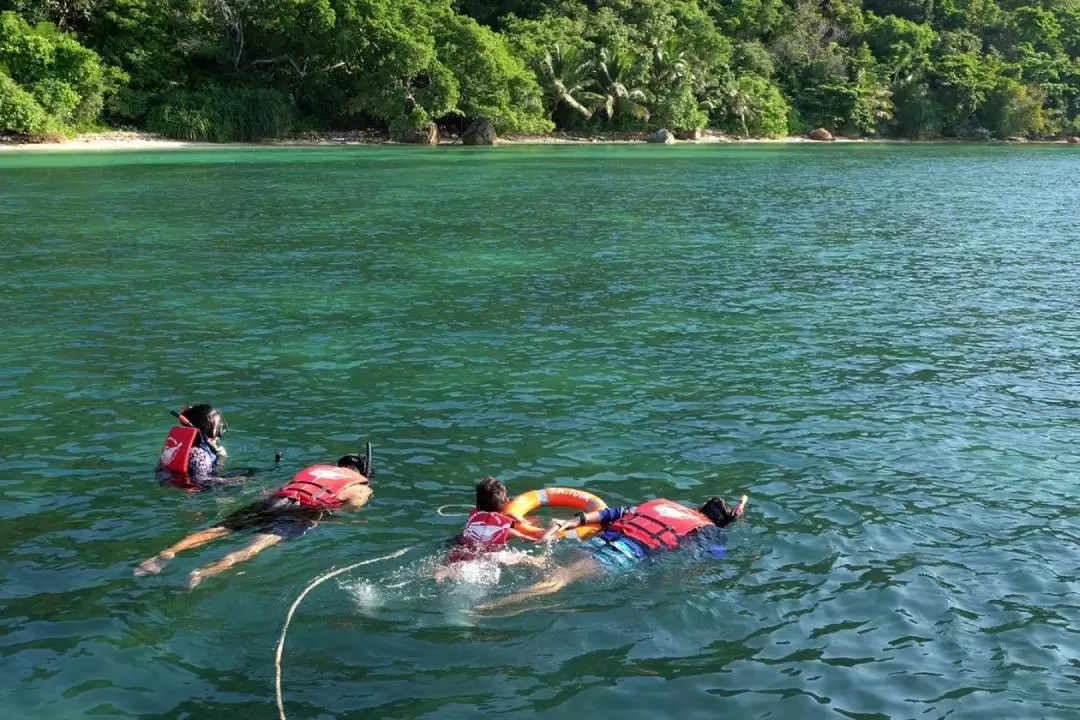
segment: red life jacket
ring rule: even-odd
[[[678,547],[682,538],[694,531],[714,524],[706,516],[681,504],[665,499],[657,499],[643,504],[610,525],[608,529],[619,532],[652,550],[663,548],[674,549]]]
[[[323,510],[327,510],[339,507],[343,503],[339,496],[347,488],[367,482],[365,477],[352,469],[328,465],[315,465],[302,470],[272,496],[296,500],[305,507]]]
[[[459,562],[473,559],[482,553],[495,551],[506,545],[509,538],[509,532],[514,523],[514,518],[499,512],[482,511],[472,508],[464,529],[457,540],[457,546],[451,550],[448,559],[452,562]]]
[[[178,426],[171,429],[166,439],[159,461],[159,466],[172,472],[186,474],[188,470],[188,464],[192,450],[199,436],[199,432],[196,428]]]

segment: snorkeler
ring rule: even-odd
[[[218,476],[219,467],[227,454],[221,443],[221,439],[228,425],[221,413],[208,403],[185,407],[180,413],[173,412],[181,424],[171,429],[166,439],[159,459],[158,470],[168,473],[173,483],[185,489],[199,489]]]
[[[723,557],[725,537],[722,529],[742,515],[747,499],[743,496],[738,506],[732,509],[722,498],[713,497],[695,511],[681,504],[665,499],[652,500],[636,507],[614,507],[586,513],[580,511],[574,520],[553,522],[541,540],[550,540],[560,531],[588,524],[600,524],[604,530],[583,541],[583,554],[568,565],[558,568],[547,578],[517,593],[477,606],[477,610],[488,610],[520,602],[533,597],[555,593],[571,583],[605,571],[628,568],[660,553],[696,544],[707,549],[715,556]]]
[[[476,505],[471,510],[462,533],[454,539],[446,558],[449,565],[437,568],[434,577],[439,583],[456,575],[459,568],[457,564],[486,557],[502,565],[529,564],[539,566],[545,564],[543,559],[520,553],[506,551],[509,539],[513,538],[533,542],[537,540],[521,533],[513,527],[520,519],[501,511],[510,502],[505,484],[495,477],[486,477],[476,485]]]
[[[368,503],[373,493],[370,487],[371,465],[369,444],[365,455],[352,454],[343,456],[335,465],[316,465],[304,469],[268,498],[256,502],[231,514],[210,528],[191,534],[155,556],[144,561],[134,571],[136,576],[159,573],[178,553],[201,546],[239,531],[254,530],[256,536],[249,545],[191,573],[187,583],[189,588],[194,588],[207,578],[214,576],[239,563],[249,560],[260,552],[285,540],[302,537],[322,519],[336,511],[350,512],[358,510]]]

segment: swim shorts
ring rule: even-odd
[[[288,498],[276,498],[272,497],[254,503],[231,514],[216,525],[234,532],[253,530],[260,534],[275,535],[285,540],[300,538],[317,525],[324,512],[301,506],[299,502]]]
[[[633,567],[647,557],[648,553],[647,549],[639,543],[617,532],[607,531],[584,540],[585,544],[592,555],[606,570],[623,570]]]

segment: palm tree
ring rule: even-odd
[[[744,138],[749,137],[748,120],[757,120],[757,111],[750,88],[736,75],[730,67],[725,67],[722,72],[704,80],[698,92],[699,107],[711,117],[719,117],[725,119],[737,119]]]
[[[561,48],[557,43],[553,51],[546,51],[541,61],[538,76],[550,108],[549,119],[553,118],[558,106],[563,105],[586,118],[590,118],[593,112],[590,107],[600,100],[599,96],[588,91],[592,81],[592,63],[582,58],[580,51],[574,47]]]
[[[749,137],[747,118],[754,115],[756,111],[750,98],[739,79],[729,70],[722,87],[722,91],[725,103],[725,113],[738,118],[740,122],[744,139]]]
[[[692,80],[693,76],[687,56],[680,47],[677,39],[673,36],[662,42],[654,42],[652,48],[652,59],[649,76],[650,85],[654,93],[669,88],[674,87],[686,79]]]
[[[599,105],[604,111],[608,121],[612,121],[616,113],[629,115],[639,120],[648,121],[650,114],[644,103],[651,101],[650,93],[643,88],[628,86],[634,62],[625,55],[601,47],[596,65],[597,72],[594,83],[600,99]]]

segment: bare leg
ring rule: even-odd
[[[177,553],[204,545],[216,539],[229,535],[233,532],[223,527],[213,527],[189,535],[157,555],[142,562],[134,571],[135,576],[141,576],[159,573],[169,561],[173,559]]]
[[[535,556],[517,552],[499,552],[494,554],[494,559],[499,563],[506,566],[523,565],[529,565],[535,567],[545,567],[548,563],[548,558],[543,556]]]
[[[556,593],[570,583],[598,573],[602,567],[592,558],[583,558],[568,566],[557,569],[548,577],[521,591],[496,600],[478,605],[475,609],[479,611],[485,611],[521,602],[531,598]]]
[[[194,589],[205,579],[214,576],[235,565],[249,560],[260,552],[281,542],[283,538],[277,535],[265,534],[257,534],[254,540],[248,545],[240,550],[230,553],[218,561],[198,569],[190,573],[187,585],[188,589]]]

